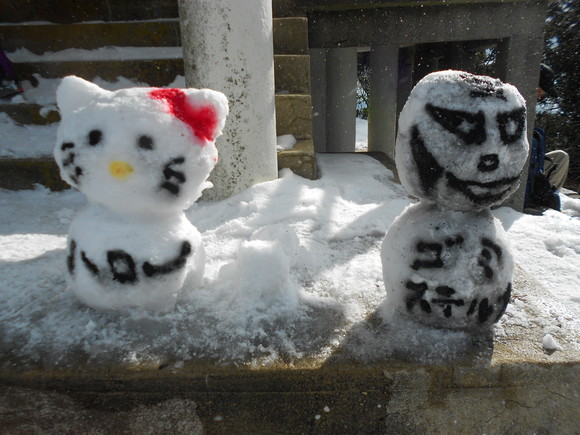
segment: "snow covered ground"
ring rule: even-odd
[[[184,360],[198,356],[236,361],[249,359],[264,363],[274,359],[328,355],[338,348],[351,327],[378,310],[385,298],[380,257],[381,241],[391,222],[412,201],[401,186],[393,181],[392,173],[375,160],[363,155],[318,155],[321,179],[308,181],[284,169],[277,180],[258,184],[228,199],[214,203],[198,202],[186,214],[201,233],[207,254],[206,275],[202,288],[186,288],[174,310],[161,315],[101,313],[81,305],[65,286],[65,239],[70,220],[86,201],[82,194],[72,190],[58,193],[39,187],[32,191],[0,191],[0,293],[4,302],[0,305],[0,352],[59,365],[71,355],[81,353],[90,359],[132,361]],[[563,212],[548,211],[542,216],[524,215],[506,207],[494,211],[508,233],[516,263],[542,284],[569,309],[568,320],[580,315],[580,200],[562,197]],[[0,117],[2,137],[0,156],[50,155],[55,141],[54,127],[22,127]],[[40,88],[17,98],[49,102],[50,95],[41,89],[55,89],[56,82],[42,80]],[[499,325],[522,321],[518,302],[511,304]],[[357,142],[365,143],[365,123],[357,120]],[[284,268],[271,259],[289,260],[290,274],[279,273]],[[445,333],[450,341],[465,337],[460,333]]]

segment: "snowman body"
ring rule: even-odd
[[[490,213],[490,207],[501,203],[517,190],[522,169],[527,157],[526,114],[525,102],[515,87],[492,78],[451,70],[429,74],[416,85],[401,113],[396,144],[396,164],[403,187],[421,201],[406,209],[392,224],[384,238],[381,256],[389,310],[432,327],[471,330],[488,327],[499,319],[506,309],[512,289],[513,262],[502,226]]]
[[[222,131],[228,109],[224,94],[209,90],[184,89],[134,88],[111,92],[73,76],[64,78],[56,94],[62,120],[58,130],[55,157],[63,179],[86,195],[89,203],[72,221],[69,230],[67,260],[68,282],[73,291],[82,302],[97,309],[116,310],[135,308],[157,311],[172,309],[186,280],[199,283],[203,274],[205,257],[199,232],[187,219],[184,212],[201,194],[202,190],[210,184],[206,181],[217,160],[217,150],[213,141]]]
[[[200,284],[204,272],[205,256],[200,233],[183,214],[162,219],[137,220],[132,217],[116,214],[97,204],[91,204],[77,214],[71,223],[69,230],[67,257],[68,282],[80,300],[91,307],[104,310],[113,309],[120,310],[132,307],[153,311],[166,311],[173,307],[187,277],[192,285]]]
[[[422,202],[410,206],[396,219],[385,236],[381,255],[390,308],[430,326],[457,329],[469,329],[491,324],[498,320],[504,312],[510,297],[513,268],[513,260],[507,245],[505,232],[498,221],[486,210],[473,214],[450,210],[443,210],[432,204]]]

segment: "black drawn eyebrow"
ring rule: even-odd
[[[459,137],[468,145],[480,145],[486,140],[487,136],[485,129],[485,117],[482,111],[474,113],[465,111],[446,109],[428,103],[425,107],[427,111],[435,121],[448,131]],[[465,122],[470,125],[469,131],[465,131],[460,128]]]

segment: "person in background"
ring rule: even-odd
[[[560,210],[560,200],[558,192],[565,182],[569,168],[569,156],[564,150],[557,150],[546,152],[546,136],[544,130],[534,126],[532,147],[524,208],[525,211],[534,214],[542,213],[545,208]],[[557,97],[557,92],[554,84],[555,72],[548,66],[541,63],[537,99],[538,103],[546,96]]]
[[[2,45],[0,40],[0,98],[10,98],[24,91],[23,90],[15,76],[11,61],[6,55],[3,49]]]
[[[559,189],[563,186],[567,176],[569,168],[569,156],[564,150],[555,150],[546,153],[544,164],[544,172],[552,185]],[[537,98],[539,102],[545,95],[555,97],[557,97],[557,92],[554,85],[555,74],[551,67],[541,63],[540,79]]]

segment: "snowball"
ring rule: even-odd
[[[281,224],[271,225],[263,227],[254,232],[251,237],[251,240],[277,241],[279,246],[283,249],[284,253],[288,257],[290,264],[294,264],[298,254],[299,244],[299,240],[297,235],[290,225],[282,223]]]
[[[525,101],[514,86],[489,77],[473,75],[465,72],[448,70],[429,74],[418,83],[412,91],[400,115],[396,147],[396,163],[401,181],[409,193],[421,199],[438,203],[442,206],[461,211],[478,210],[503,202],[518,188],[520,175],[527,157],[528,147],[526,132],[526,110]]]
[[[277,137],[277,149],[280,150],[287,150],[291,149],[296,145],[297,141],[293,134],[287,134],[286,135],[282,135]]]
[[[393,223],[384,237],[381,256],[388,305],[390,310],[433,327],[457,329],[474,329],[489,326],[498,320],[504,312],[510,298],[513,267],[512,255],[507,248],[506,235],[500,223],[487,210],[476,214],[440,209],[435,205],[421,201],[408,207]]]
[[[295,233],[287,224],[279,224],[257,230],[252,236],[250,240],[242,242],[238,250],[236,260],[222,267],[219,274],[222,284],[231,283],[231,292],[233,300],[237,306],[244,308],[257,306],[266,308],[276,305],[289,309],[295,308],[299,302],[299,288],[290,282],[290,270],[296,259],[299,242]]]
[[[562,348],[551,334],[546,334],[543,338],[542,343],[542,348],[548,351],[557,350],[562,350]]]

